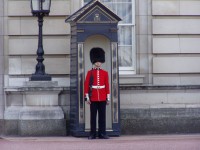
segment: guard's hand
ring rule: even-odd
[[[86,94],[86,95],[85,99],[86,103],[90,105],[91,103],[89,96],[89,94]]]
[[[109,105],[110,103],[110,94],[107,94],[106,104]]]
[[[86,102],[89,106],[91,103],[90,99],[88,98],[90,97],[85,98],[87,99]]]

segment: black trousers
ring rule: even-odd
[[[98,134],[106,134],[106,101],[102,101],[104,102],[91,102],[90,109],[90,120],[91,130],[91,134],[95,135],[96,137],[96,125],[97,111],[98,113]]]

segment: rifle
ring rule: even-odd
[[[92,93],[92,87],[94,78],[92,73],[93,69],[92,67],[90,78],[89,81],[89,89],[88,96],[89,94],[89,99],[91,99]],[[85,98],[85,101],[87,101],[87,98]]]
[[[91,98],[92,94],[92,88],[94,77],[93,79],[93,74],[92,73],[93,69],[92,68],[91,73],[89,83],[89,91],[88,95],[89,93],[89,98]]]

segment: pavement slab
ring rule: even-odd
[[[112,137],[107,140],[102,139],[88,140],[87,138],[65,137],[3,137],[0,140],[0,150],[200,150],[200,134],[196,134],[192,135],[149,135],[145,136],[138,135],[128,136]]]

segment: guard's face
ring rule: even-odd
[[[102,63],[101,62],[97,62],[94,64],[96,68],[97,66],[98,68],[101,67]]]

